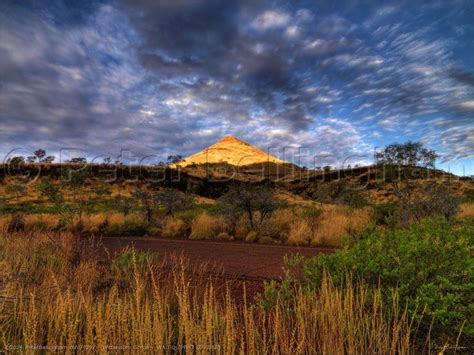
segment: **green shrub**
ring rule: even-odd
[[[328,203],[332,202],[331,193],[331,191],[328,185],[329,184],[325,184],[322,183],[318,184],[316,189],[312,195],[312,198],[322,204],[324,203]]]
[[[323,210],[319,208],[317,208],[313,206],[302,206],[301,210],[298,214],[302,217],[311,221],[317,221],[321,216],[323,212]]]
[[[41,195],[42,196],[46,197],[50,202],[55,203],[61,203],[65,200],[59,186],[56,185],[51,177],[47,177],[47,178],[42,179],[41,183],[38,185],[38,189]]]
[[[293,303],[294,298],[294,294],[291,282],[293,280],[289,278],[285,278],[280,282],[273,280],[264,282],[264,288],[263,292],[256,295],[255,300],[257,306],[266,310],[270,309],[276,306],[280,302],[289,305]]]
[[[366,198],[362,193],[360,190],[356,190],[354,189],[352,190],[348,190],[340,195],[336,202],[347,205],[353,208],[361,208],[365,207],[369,204]]]
[[[397,291],[401,307],[407,307],[408,312],[420,323],[419,331],[428,333],[432,321],[434,321],[431,335],[442,341],[446,340],[455,341],[464,321],[463,335],[466,342],[474,340],[474,257],[474,225],[456,226],[453,222],[437,219],[413,225],[406,229],[378,231],[371,232],[348,249],[342,250],[330,255],[319,255],[305,262],[304,269],[305,281],[310,288],[317,288],[321,285],[324,271],[328,272],[336,284],[342,284],[348,274],[354,280],[363,280],[370,286],[380,286],[387,303]]]
[[[57,206],[41,205],[32,204],[29,200],[28,202],[22,202],[14,204],[4,205],[0,205],[0,215],[4,215],[18,213],[35,214],[40,213],[49,214],[58,213],[58,209]]]
[[[143,221],[133,220],[125,220],[121,223],[112,223],[108,224],[104,230],[104,234],[110,236],[142,236],[147,234],[149,227],[149,223]]]
[[[270,282],[264,281],[264,288],[263,292],[257,294],[255,298],[256,305],[264,309],[269,309],[276,306],[278,302],[284,304],[289,311],[295,306],[295,302],[298,302],[298,297],[295,297],[295,285],[298,281],[293,274],[291,270],[297,270],[304,259],[299,253],[289,255],[285,255],[283,259],[284,263],[284,269],[283,267],[284,276],[281,281],[271,280]]]
[[[112,269],[117,270],[127,270],[134,266],[138,269],[142,268],[148,264],[149,262],[153,261],[154,255],[150,252],[137,251],[134,249],[127,249],[120,254],[113,260],[112,265]]]

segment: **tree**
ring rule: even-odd
[[[218,202],[221,211],[231,217],[237,217],[244,214],[247,218],[251,228],[254,230],[259,229],[263,222],[272,215],[274,211],[282,206],[282,202],[278,201],[275,197],[273,189],[267,185],[259,185],[261,186],[237,184],[231,187],[228,192],[221,197]]]
[[[45,164],[50,164],[54,161],[55,157],[53,156],[48,156],[44,158],[43,158],[41,162]]]
[[[413,167],[434,168],[436,159],[440,156],[433,150],[430,150],[424,147],[422,142],[409,142],[402,144],[392,144],[386,147],[383,151],[376,154],[377,163],[404,166],[402,173],[394,183],[394,190],[398,200],[398,205],[395,211],[395,222],[402,224],[407,224],[413,221],[419,221],[427,217],[434,215],[440,215],[448,219],[455,215],[458,211],[459,201],[456,197],[452,196],[445,188],[439,186],[434,182],[424,184],[416,179],[416,176],[412,176]]]
[[[27,190],[25,186],[21,184],[17,183],[13,183],[8,185],[7,185],[5,190],[7,194],[16,196],[17,201],[21,196],[25,196],[27,194]]]
[[[186,194],[180,191],[175,190],[167,188],[162,190],[157,193],[155,197],[158,203],[163,209],[164,214],[173,216],[177,212],[182,211],[191,208],[194,202],[192,196]]]
[[[7,160],[7,164],[15,167],[25,163],[25,158],[22,156],[16,156],[12,157]]]
[[[152,222],[156,215],[173,215],[177,212],[191,208],[193,204],[193,198],[185,193],[168,188],[154,193],[141,190],[137,190],[133,193],[132,197],[134,201],[143,212],[147,222]]]
[[[410,141],[402,144],[392,144],[385,147],[383,151],[376,153],[375,157],[378,164],[396,165],[415,166],[420,166],[428,168],[434,168],[435,162],[439,155],[434,150],[430,150],[424,147],[424,144],[420,142],[414,142]]]
[[[42,149],[39,149],[35,151],[33,156],[29,156],[26,160],[30,163],[34,163],[38,162],[39,163],[43,163],[48,164],[52,162],[56,158],[53,156],[46,156],[46,151]]]
[[[135,190],[132,196],[135,202],[144,214],[146,221],[150,223],[153,219],[155,215],[159,208],[159,202],[155,199],[153,194],[147,191],[139,190]]]
[[[39,149],[34,152],[34,156],[40,161],[46,156],[46,151],[42,149]]]
[[[62,204],[64,215],[70,215],[73,220],[78,215],[78,232],[83,227],[79,227],[82,223],[82,218],[83,214],[91,213],[93,206],[94,200],[90,199],[88,195],[80,192],[83,190],[86,180],[89,176],[87,172],[83,170],[74,171],[69,174],[69,180],[66,182],[73,195],[73,202],[66,205]]]
[[[85,157],[74,157],[70,159],[65,161],[65,163],[72,164],[86,164],[87,161]]]
[[[167,159],[167,164],[169,165],[176,164],[182,161],[183,161],[183,159],[182,155],[169,155]]]
[[[359,189],[356,189],[348,188],[336,199],[336,203],[344,204],[349,206],[353,208],[362,208],[368,205],[369,203],[365,197]]]
[[[332,200],[329,186],[326,184],[318,184],[318,185],[315,191],[312,196],[312,198],[319,202],[322,208],[323,203],[330,203]]]
[[[458,197],[451,194],[445,187],[437,185],[436,182],[432,182],[423,186],[417,186],[417,190],[412,193],[401,194],[398,208],[395,212],[395,222],[402,225],[406,225],[409,223],[414,221],[419,222],[428,217],[439,216],[449,219],[455,216],[459,210],[459,206],[460,202]],[[410,199],[413,195],[416,198]]]

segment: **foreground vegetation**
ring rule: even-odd
[[[154,255],[127,250],[113,259],[101,259],[99,249],[93,240],[83,240],[69,233],[38,232],[9,234],[3,231],[0,236],[1,283],[0,320],[0,348],[6,350],[45,350],[93,351],[104,353],[111,350],[133,353],[140,351],[188,352],[261,353],[408,353],[414,350],[411,337],[413,324],[407,313],[394,302],[392,307],[384,308],[381,289],[372,290],[362,282],[348,282],[343,288],[336,285],[328,277],[324,277],[317,292],[309,292],[305,287],[296,287],[292,296],[294,307],[288,307],[286,303],[277,301],[270,310],[247,300],[243,284],[243,302],[238,302],[233,294],[209,272],[210,265],[191,266],[183,259],[157,260]]]
[[[1,177],[0,196],[0,346],[2,350],[123,351],[130,353],[138,351],[256,353],[406,353],[450,350],[472,352],[470,344],[474,343],[474,238],[474,189],[469,181],[446,182],[429,176],[437,155],[419,144],[410,142],[403,145],[390,145],[376,157],[380,163],[390,165],[375,172],[384,175],[384,186],[375,188],[369,174],[341,179],[330,168],[331,181],[314,181],[287,189],[272,183],[238,181],[215,186],[206,175],[193,186],[171,186],[137,181],[132,186],[119,179],[110,184],[100,181],[83,169],[44,176],[29,185],[14,177]],[[228,285],[218,267],[210,265],[197,265],[171,255],[159,260],[154,254],[127,249],[116,255],[108,255],[97,239],[103,236],[158,236],[172,238],[235,240],[251,243],[339,247],[335,253],[304,260],[297,256],[286,258],[285,279],[267,283],[263,292],[255,297],[247,297],[244,281],[238,290]],[[44,151],[38,151],[29,161],[43,164],[51,160]],[[321,172],[314,172],[314,177],[325,177]]]
[[[294,283],[308,291],[318,293],[325,287],[326,275],[330,274],[334,283],[344,288],[346,284],[351,285],[362,280],[374,292],[373,297],[380,297],[384,309],[390,311],[394,303],[407,312],[409,318],[417,324],[416,331],[418,342],[429,337],[438,348],[460,347],[468,351],[469,345],[474,343],[474,219],[467,219],[459,223],[438,218],[403,228],[370,231],[362,234],[345,248],[330,255],[321,254],[304,262],[304,279],[294,279],[288,269],[286,281],[267,284],[261,302],[269,308],[276,302],[282,302],[290,307],[295,307],[293,287]],[[293,267],[302,261],[297,257],[288,261],[288,266]]]

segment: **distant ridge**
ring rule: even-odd
[[[183,161],[177,164],[182,167],[194,164],[203,164],[207,163],[212,164],[225,163],[236,166],[242,166],[269,162],[279,164],[288,164],[288,162],[279,159],[233,136],[229,135],[223,138],[216,143],[207,148],[202,151],[188,157]]]

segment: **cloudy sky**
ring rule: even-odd
[[[421,140],[441,154],[441,167],[463,174],[474,174],[474,4],[473,0],[384,2],[364,1],[306,1],[214,0],[4,1],[0,5],[0,153],[5,157],[13,148],[24,153],[41,146],[57,155],[60,149],[81,149],[89,157],[104,154],[115,158],[123,151],[123,160],[150,155],[191,154],[231,134],[282,157],[284,147],[302,147],[300,155],[318,155],[318,163],[341,165],[348,156],[351,162],[369,161],[374,148],[395,142]]]

